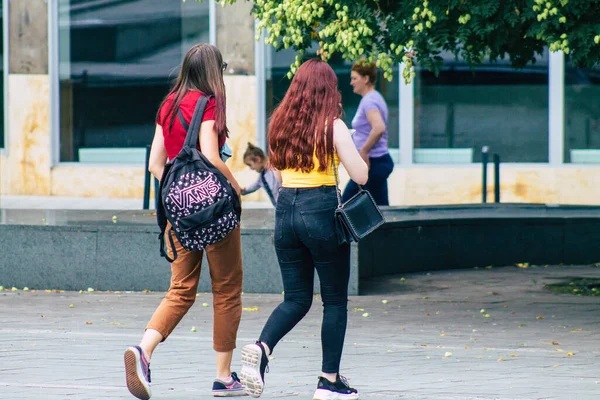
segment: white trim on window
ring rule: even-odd
[[[255,75],[257,86],[256,125],[256,137],[257,145],[263,149],[267,149],[266,142],[267,138],[266,129],[266,121],[267,117],[266,112],[266,75],[265,70],[266,66],[265,59],[267,50],[264,41],[264,31],[259,32],[256,28],[258,21],[255,21],[255,35],[260,34],[261,37],[259,42],[254,41]]]
[[[413,165],[414,132],[414,100],[415,94],[413,78],[410,83],[406,84],[402,75],[405,65],[400,63],[398,72],[399,90],[399,148],[400,155],[399,160],[399,164],[404,166]]]
[[[549,53],[549,60],[548,87],[549,105],[548,109],[549,117],[549,125],[548,129],[549,139],[549,164],[554,165],[559,165],[564,163],[564,141],[565,119],[564,113],[565,107],[564,88],[565,90],[565,59],[563,51]]]
[[[216,4],[215,0],[210,0],[209,3],[209,41],[211,45],[217,46],[217,28],[216,13],[217,15],[216,8]]]
[[[50,162],[51,166],[57,165],[60,161],[60,93],[59,70],[59,52],[58,37],[59,33],[58,6],[58,2],[51,0],[48,4],[48,68],[50,91],[50,129],[51,155]]]
[[[9,37],[10,33],[9,28],[9,14],[10,0],[2,0],[2,8],[3,16],[2,20],[3,42],[3,78],[3,85],[4,89],[2,94],[3,98],[3,107],[4,125],[3,130],[4,142],[4,146],[0,148],[0,154],[4,155],[8,154],[9,130],[8,98],[9,54]]]

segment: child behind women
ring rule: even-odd
[[[268,158],[265,154],[262,149],[253,145],[252,143],[248,143],[248,147],[244,154],[244,163],[254,171],[258,172],[260,174],[257,180],[250,185],[242,189],[241,194],[246,195],[254,192],[263,187],[269,196],[271,203],[275,206],[278,198],[281,185],[274,172],[270,167]]]

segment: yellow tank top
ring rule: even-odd
[[[314,165],[314,169],[307,173],[303,172],[300,170],[287,169],[281,171],[282,181],[282,186],[288,188],[307,188],[325,186],[335,186],[335,176],[331,164],[325,173],[318,170],[320,164],[316,155],[313,157]],[[333,158],[337,169],[339,165],[339,159],[336,153]]]

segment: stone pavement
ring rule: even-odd
[[[561,399],[590,400],[600,398],[600,298],[553,294],[543,289],[543,284],[575,276],[600,277],[600,268],[593,266],[538,266],[525,269],[512,267],[444,271],[391,277],[363,283],[371,294],[350,299],[347,338],[341,371],[361,393],[361,399],[512,399]],[[47,292],[41,288],[27,292],[6,290],[0,293],[0,399],[131,399],[124,383],[123,352],[128,345],[137,344],[145,324],[162,297],[162,293]],[[211,346],[211,295],[200,293],[195,305],[171,337],[156,351],[152,361],[153,399],[211,399],[210,390],[214,373],[214,358]],[[316,297],[311,313],[276,347],[263,399],[310,399],[320,370],[320,299]],[[244,295],[244,313],[238,340],[239,347],[256,339],[271,310],[281,301],[281,295]],[[240,370],[239,349],[234,353],[234,369]]]

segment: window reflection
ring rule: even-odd
[[[178,72],[177,68],[188,49],[198,42],[209,42],[209,16],[208,3],[155,0],[124,0],[119,2],[100,0],[60,0],[59,5],[60,150],[60,161],[103,162],[143,162],[145,146],[151,143],[157,108]]]
[[[600,163],[600,66],[593,69],[577,69],[567,60],[565,80],[565,161],[575,163],[591,163],[596,164]]]
[[[511,68],[509,61],[488,62],[471,70],[465,62],[454,60],[452,55],[446,55],[445,65],[437,78],[429,71],[418,69],[415,81],[415,112],[414,161],[425,163],[467,163],[481,161],[481,146],[489,146],[491,153],[499,153],[503,162],[548,162],[548,57],[547,53],[537,58],[537,62],[519,70]]]

